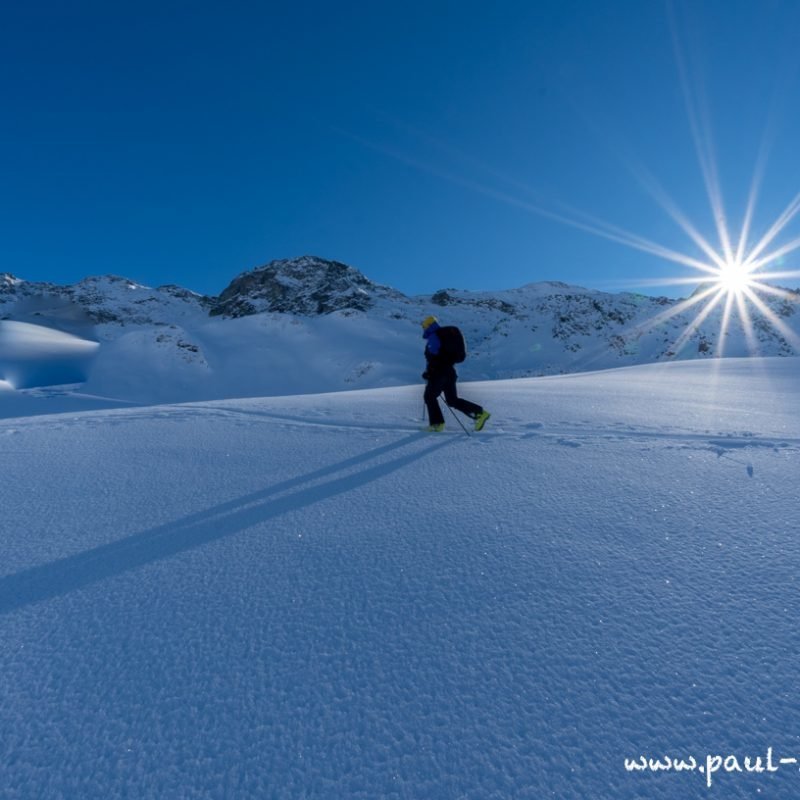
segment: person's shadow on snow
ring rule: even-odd
[[[228,536],[269,520],[347,492],[381,478],[455,441],[449,437],[430,446],[320,484],[301,488],[306,484],[363,464],[422,439],[420,434],[415,433],[396,441],[269,487],[188,516],[95,548],[0,578],[0,615],[34,603],[63,595],[96,582]]]

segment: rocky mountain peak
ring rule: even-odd
[[[2,272],[0,275],[0,288],[13,286],[19,283],[21,281],[10,273]]]
[[[305,255],[301,258],[277,260],[237,276],[221,294],[209,313],[231,317],[240,317],[262,312],[288,313],[302,315],[319,315],[345,309],[366,311],[374,305],[377,297],[403,297],[399,292],[372,282],[357,270],[343,263]]]

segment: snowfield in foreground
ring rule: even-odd
[[[799,788],[800,708],[797,701],[800,603],[798,360],[789,358],[680,363],[558,377],[463,385],[462,393],[493,411],[488,428],[468,439],[449,416],[445,435],[420,434],[421,387],[16,417],[0,420],[0,797],[9,798],[558,798],[798,797]],[[661,758],[666,771],[627,770],[640,757]]]

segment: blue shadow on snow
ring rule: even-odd
[[[66,558],[60,559],[0,578],[0,614],[6,614],[31,604],[61,596],[91,584],[225,537],[266,521],[342,494],[381,478],[457,440],[449,437],[426,448],[329,481],[320,485],[301,488],[306,483],[334,475],[342,470],[356,466],[420,440],[421,434],[415,434],[295,478],[286,480],[267,488],[188,516]],[[297,488],[294,493],[269,501],[273,496]]]

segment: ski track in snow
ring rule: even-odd
[[[500,438],[519,439],[557,439],[559,444],[575,446],[595,441],[610,442],[670,442],[676,445],[696,446],[701,445],[716,452],[749,448],[767,448],[776,452],[800,449],[800,437],[763,437],[752,431],[741,431],[737,433],[691,433],[666,427],[660,428],[637,427],[622,423],[602,427],[563,422],[552,425],[536,422],[515,424],[492,419],[492,425],[480,434],[479,439],[484,442]],[[215,415],[246,427],[259,419],[266,425],[290,428],[294,426],[340,430],[344,432],[357,431],[367,433],[390,432],[397,433],[420,432],[425,424],[423,420],[409,420],[406,424],[369,422],[365,423],[328,414],[319,414],[317,419],[307,416],[274,413],[267,410],[238,409],[230,401],[224,406],[204,406],[199,404],[166,406],[161,411],[154,411],[150,408],[125,412],[115,417],[108,415],[102,418],[78,415],[54,423],[48,418],[39,418],[50,430],[64,427],[106,425],[121,425],[148,420],[167,419],[174,423],[188,423]],[[453,420],[447,420],[449,427],[444,435],[472,435],[471,421],[461,416],[461,420],[468,430],[467,434]],[[12,435],[19,432],[18,426],[4,430],[0,429],[0,435]],[[237,416],[246,419],[236,421]]]
[[[5,798],[544,798],[795,798],[800,790],[800,772],[788,768],[774,775],[719,774],[709,792],[703,774],[628,774],[623,758],[777,753],[800,758],[800,712],[793,696],[800,648],[796,482],[800,460],[800,429],[795,410],[800,380],[779,369],[785,390],[765,417],[753,378],[732,374],[726,386],[728,411],[708,413],[676,392],[653,411],[650,392],[633,380],[608,404],[587,409],[587,398],[604,397],[610,376],[463,387],[494,413],[485,431],[468,438],[449,418],[445,435],[420,434],[418,389],[201,403],[0,420],[0,526],[0,797]],[[662,394],[684,373],[672,370]]]

